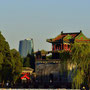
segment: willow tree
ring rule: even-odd
[[[90,80],[89,82],[90,78],[89,71],[90,73],[89,68],[90,70],[90,44],[83,43],[85,44],[81,43],[82,44],[78,43],[80,44],[76,43],[75,43],[72,48],[72,53],[71,51],[72,57],[72,63],[73,61],[76,65],[76,72],[75,70],[73,80],[72,87],[75,88],[80,88],[82,84],[83,85],[88,85],[88,87],[90,87],[89,84]]]

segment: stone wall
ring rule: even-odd
[[[41,80],[45,81],[50,82],[51,79],[54,83],[55,82],[67,81],[67,79],[66,74],[67,76],[66,72],[62,73],[61,72],[62,67],[63,67],[61,63],[61,60],[37,60],[35,66],[35,71],[39,81],[43,81]]]

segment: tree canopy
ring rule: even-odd
[[[12,73],[13,77],[13,81],[16,81],[18,77],[19,77],[22,70],[22,60],[18,51],[14,49],[11,50],[11,51],[13,63],[13,69]]]
[[[1,33],[0,31],[0,82],[4,82],[2,83],[9,81],[11,81],[9,82],[16,80],[14,78],[16,75],[17,77],[19,73],[20,75],[22,64],[21,59],[19,54],[20,53],[15,50],[16,49],[10,50],[10,48],[8,42],[7,42]]]
[[[5,81],[5,82],[11,78],[9,77],[11,73],[12,69],[12,65],[13,67],[12,62],[13,64],[12,60],[12,56],[10,50],[10,48],[8,42],[6,42],[6,41],[2,34],[1,33],[0,31],[0,73],[1,81]]]
[[[71,51],[72,57],[72,62],[76,63],[77,64],[76,67],[77,69],[74,73],[75,75],[73,79],[73,85],[72,83],[74,89],[75,88],[80,88],[82,84],[83,85],[88,85],[89,88],[90,86],[89,84],[90,80],[89,82],[90,78],[89,71],[90,73],[89,69],[90,71],[90,44],[84,43],[79,44],[81,43],[77,44],[79,43],[75,43],[72,48],[72,53]]]

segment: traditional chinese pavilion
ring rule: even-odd
[[[37,75],[37,80],[42,83],[42,82],[48,85],[48,83],[52,82],[54,86],[55,85],[58,86],[63,85],[67,84],[65,85],[70,86],[72,82],[70,76],[67,72],[63,71],[65,72],[61,73],[60,70],[62,70],[62,67],[66,67],[67,65],[65,64],[66,65],[62,65],[61,60],[62,60],[60,56],[60,51],[70,51],[71,48],[71,44],[76,43],[74,42],[81,43],[90,43],[90,39],[85,36],[82,32],[83,31],[71,33],[63,33],[63,32],[62,30],[61,34],[56,37],[51,39],[47,39],[47,43],[48,42],[52,44],[52,50],[50,51],[41,51],[43,50],[35,52],[36,57],[35,66],[35,71]],[[75,67],[75,66],[70,64],[70,65],[68,64],[68,70],[73,70],[71,69]]]
[[[83,31],[71,33],[63,33],[63,32],[62,30],[61,34],[56,37],[52,39],[47,39],[47,42],[52,43],[52,51],[65,50],[67,51],[70,50],[71,46],[72,43],[76,42],[81,43],[79,42],[84,43],[90,43],[90,39],[85,36],[82,32]]]

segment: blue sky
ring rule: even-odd
[[[18,50],[19,45],[19,41],[24,39],[27,38],[33,38],[34,40],[34,45],[35,51],[39,49],[51,50],[51,43],[50,45],[47,41],[46,43],[46,39],[50,38],[54,38],[56,36],[62,32],[60,31],[67,32],[79,32],[81,29],[85,35],[90,38],[90,0],[0,0],[0,29],[2,33],[6,39],[8,41],[11,48],[15,48]]]

